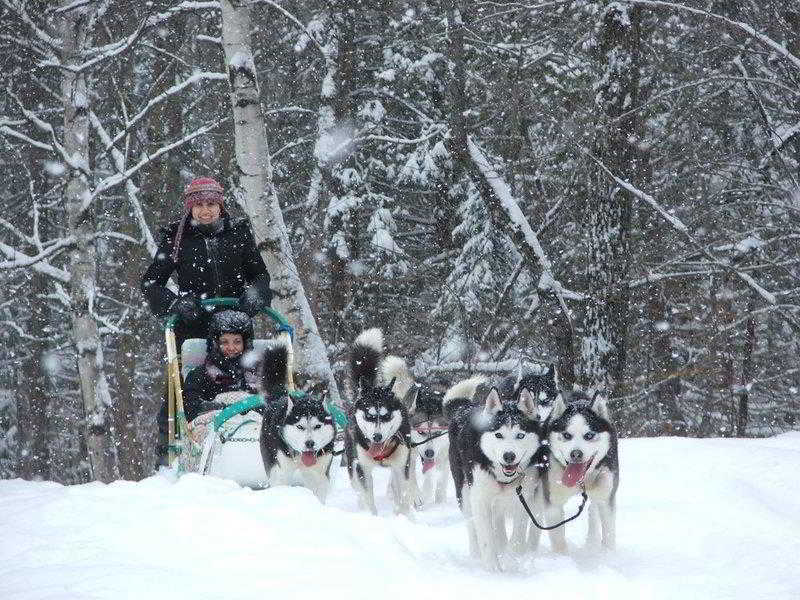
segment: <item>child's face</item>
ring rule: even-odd
[[[242,353],[244,348],[243,336],[241,334],[233,333],[223,333],[219,338],[218,342],[221,352],[227,358],[233,357]]]

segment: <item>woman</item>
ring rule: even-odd
[[[181,220],[168,226],[162,235],[157,253],[142,277],[141,288],[152,312],[160,318],[177,313],[180,318],[175,328],[176,342],[179,352],[184,340],[190,338],[207,338],[211,311],[203,310],[200,299],[218,297],[234,297],[239,299],[237,308],[252,316],[271,303],[270,278],[265,265],[256,247],[247,219],[232,220],[225,210],[224,191],[221,185],[212,178],[203,177],[193,180],[183,193],[185,211]],[[163,464],[167,449],[168,430],[165,398],[158,421],[159,437],[157,447],[158,461]],[[175,294],[165,286],[174,272],[179,292]]]
[[[204,177],[193,180],[187,187],[183,195],[185,212],[181,220],[168,226],[163,233],[157,253],[142,278],[141,289],[153,313],[162,318],[175,313],[181,315],[175,331],[178,349],[185,338],[207,338],[210,313],[201,308],[200,299],[218,297],[234,297],[239,299],[238,309],[252,316],[271,303],[270,277],[259,253],[246,218],[234,220],[225,212],[224,189],[215,179]],[[167,281],[175,273],[179,291],[177,295],[166,287]]]

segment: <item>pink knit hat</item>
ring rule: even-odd
[[[220,184],[214,179],[209,177],[201,177],[193,180],[186,188],[183,195],[186,211],[190,212],[195,203],[200,200],[217,202],[224,208],[224,190]]]
[[[215,179],[208,177],[195,178],[184,190],[183,196],[185,207],[185,212],[179,224],[173,245],[172,260],[176,262],[184,230],[192,209],[196,203],[202,201],[218,203],[223,210],[224,208],[224,189]]]

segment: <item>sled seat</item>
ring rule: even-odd
[[[185,340],[181,347],[181,362],[182,360],[181,373],[182,378],[185,382],[186,377],[191,369],[204,364],[206,356],[206,340],[201,338],[191,338]],[[273,339],[253,339],[253,349],[260,357],[270,343],[274,343]]]

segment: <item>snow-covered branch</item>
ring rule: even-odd
[[[6,125],[0,125],[0,135],[4,135],[15,138],[26,143],[27,144],[36,148],[50,152],[54,150],[53,146],[34,139]]]
[[[0,268],[7,269],[30,267],[39,272],[47,275],[64,283],[69,283],[70,279],[70,275],[65,271],[47,263],[45,259],[54,253],[46,251],[44,257],[41,254],[34,257],[29,256],[18,251],[12,247],[0,242],[0,252],[5,256],[7,260],[0,263]],[[55,250],[63,250],[68,244],[62,244],[49,247]]]
[[[146,221],[140,204],[138,200],[138,189],[129,177],[126,181],[126,189],[131,208],[138,224],[141,233],[148,251],[153,256],[158,248]],[[107,148],[111,148],[112,159],[118,174],[125,173],[125,158],[121,151],[114,147],[109,135],[93,110],[90,114],[92,125]]]
[[[775,296],[760,285],[749,275],[718,259],[709,251],[693,238],[687,226],[679,219],[664,209],[654,198],[618,177],[613,173],[599,160],[586,150],[582,151],[594,162],[613,180],[622,188],[649,205],[677,231],[683,235],[697,251],[718,267],[728,272],[732,272],[756,292],[769,304],[776,304]]]
[[[111,147],[117,143],[129,133],[131,129],[143,119],[150,111],[154,107],[170,97],[180,93],[186,88],[191,85],[201,81],[212,80],[223,81],[228,79],[226,73],[212,72],[199,72],[193,74],[183,81],[168,88],[158,96],[149,100],[147,104],[135,115],[131,119],[126,121],[126,125],[124,129],[117,134],[114,138],[104,142],[105,146],[105,151],[109,151]]]
[[[97,197],[108,190],[113,188],[125,182],[143,168],[159,157],[213,130],[229,119],[226,117],[215,122],[200,128],[176,141],[161,147],[155,152],[147,156],[131,167],[124,172],[109,177],[100,182],[91,194],[89,194],[82,204],[81,209],[82,212],[88,209]]]
[[[785,46],[766,35],[757,31],[749,24],[739,21],[702,9],[692,7],[677,3],[658,0],[627,0],[627,3],[632,4],[657,8],[668,8],[687,12],[699,15],[720,21],[740,30],[788,60],[797,68],[800,69],[800,58],[791,53]]]
[[[323,56],[327,56],[326,50],[322,47],[320,43],[302,22],[284,8],[272,0],[252,0],[251,5],[263,4],[267,5],[281,13],[285,17],[299,28],[314,44]]]
[[[7,7],[10,11],[18,16],[30,29],[36,38],[48,46],[54,51],[59,51],[62,47],[61,40],[51,37],[47,32],[40,28],[34,20],[30,16],[27,11],[25,2],[6,0],[2,0],[2,4]]]
[[[467,142],[470,158],[477,168],[486,183],[491,189],[495,198],[511,223],[511,230],[524,242],[524,246],[531,250],[535,256],[543,272],[539,285],[539,289],[552,289],[556,295],[566,318],[571,323],[570,314],[565,302],[563,286],[553,275],[552,266],[541,245],[536,234],[531,227],[512,195],[510,188],[490,163],[483,152],[469,136]]]

